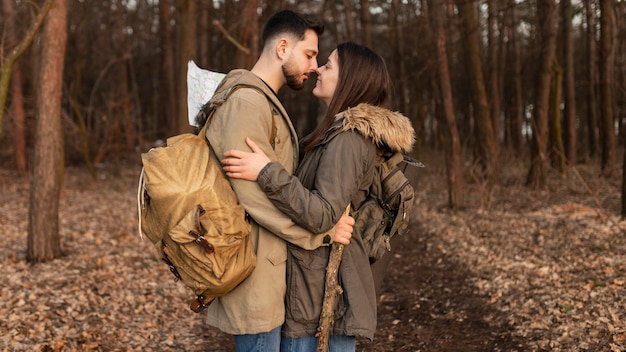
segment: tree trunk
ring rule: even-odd
[[[586,119],[587,137],[588,147],[587,149],[589,158],[597,155],[598,149],[597,126],[598,127],[596,87],[598,74],[597,73],[597,55],[595,34],[597,29],[594,17],[594,11],[592,5],[592,0],[584,0],[586,24],[587,29],[585,34],[586,44],[586,76],[587,80],[586,91],[587,114]]]
[[[116,19],[117,17],[117,41],[116,45],[118,46],[117,54],[121,59],[119,67],[116,71],[117,75],[118,89],[116,93],[118,101],[117,104],[119,107],[118,112],[114,118],[121,120],[119,124],[124,127],[125,152],[133,152],[136,140],[136,133],[132,106],[131,93],[129,87],[129,76],[128,63],[131,59],[131,51],[127,44],[126,33],[126,24],[124,20],[124,5],[122,0],[117,0]]]
[[[391,35],[396,39],[392,41],[394,56],[403,58],[406,57],[404,44],[405,42],[404,32],[402,26],[398,21],[398,18],[401,18],[400,11],[401,13],[401,1],[397,0],[391,0],[391,7],[392,9],[391,14],[396,14],[391,16],[390,15]],[[399,60],[397,67],[398,71],[396,73],[398,78],[394,83],[397,88],[398,86],[397,94],[400,110],[406,112],[410,111],[410,98],[407,83],[407,76],[405,60]]]
[[[36,94],[37,110],[34,144],[33,166],[31,172],[29,220],[27,243],[27,260],[31,262],[47,261],[61,256],[61,249],[59,231],[59,199],[62,186],[64,170],[63,135],[61,120],[61,105],[64,59],[67,40],[67,0],[56,0],[50,11],[49,17],[44,25],[41,41],[41,50],[40,57],[41,61]]]
[[[478,162],[482,169],[481,179],[492,185],[497,178],[496,161],[497,163],[497,149],[490,115],[488,99],[485,84],[481,59],[480,36],[478,17],[476,7],[476,1],[460,0],[455,0],[458,9],[458,13],[465,36],[463,39],[466,50],[466,55],[465,59],[469,77],[469,89],[471,89],[473,113],[475,124],[476,141],[478,149]]]
[[[522,129],[524,104],[523,106],[522,87],[521,52],[518,38],[519,34],[518,30],[519,20],[517,11],[516,0],[509,0],[507,10],[509,12],[507,18],[508,25],[507,26],[508,39],[507,44],[507,65],[510,71],[505,86],[507,89],[505,96],[507,103],[506,111],[507,123],[507,128],[508,144],[512,150],[517,151],[521,150],[522,146]]]
[[[367,46],[371,48],[372,46],[372,18],[370,10],[370,4],[369,0],[360,0],[360,8],[361,28],[360,35],[361,33],[362,42]]]
[[[13,75],[11,85],[12,102],[11,107],[13,118],[13,136],[15,155],[16,169],[20,175],[25,175],[27,172],[27,167],[28,161],[27,157],[26,138],[24,100],[22,88],[22,73],[19,63],[16,63],[13,68]]]
[[[331,12],[331,16],[332,20],[327,23],[325,23],[325,27],[327,27],[327,30],[325,30],[325,36],[327,32],[334,34],[334,38],[331,40],[335,43],[343,42],[345,37],[345,33],[341,33],[340,26],[341,21],[337,7],[339,6],[335,6],[335,1],[324,0],[322,7],[322,13],[326,13],[327,9]]]
[[[446,49],[446,34],[444,24],[444,9],[436,4],[436,0],[429,0],[429,9],[434,29],[434,37],[436,45],[436,51],[438,79],[442,103],[443,112],[447,126],[447,141],[445,142],[446,158],[446,166],[448,181],[448,203],[450,208],[454,209],[460,206],[462,202],[462,167],[460,139],[454,111],[454,105],[450,80],[450,75],[448,67],[448,57]]]
[[[614,100],[613,96],[615,83],[614,76],[615,36],[615,15],[614,11],[613,0],[600,0],[600,14],[601,18],[600,39],[600,55],[599,59],[600,75],[600,130],[601,152],[601,165],[602,173],[606,176],[611,176],[615,171],[616,147],[616,141],[614,124],[615,120],[614,107],[613,108]]]
[[[499,63],[497,50],[498,48],[498,41],[496,37],[497,11],[496,5],[497,1],[493,0],[488,0],[488,12],[487,29],[488,61],[488,86],[490,109],[490,113],[494,138],[495,142],[496,154],[499,148],[500,124],[501,105],[500,100]]]
[[[619,146],[620,142],[626,140],[626,74],[620,68],[626,67],[626,46],[620,44],[626,42],[626,4],[620,2],[615,3],[616,9],[616,52],[615,67],[617,72],[615,80],[616,92],[616,119],[619,125],[619,130],[617,139],[617,143]]]
[[[159,0],[161,46],[161,62],[162,76],[161,83],[162,91],[165,96],[164,102],[166,115],[166,120],[168,123],[168,132],[173,134],[178,130],[177,108],[178,108],[177,101],[175,71],[174,53],[172,39],[171,19],[170,4],[170,0]]]
[[[217,60],[214,50],[213,43],[214,35],[213,37],[214,29],[213,20],[211,18],[215,10],[213,1],[201,1],[199,4],[199,17],[198,40],[197,44],[198,50],[198,66],[208,68],[214,67]]]
[[[27,173],[27,159],[26,146],[24,101],[22,87],[22,76],[19,62],[14,62],[11,83],[11,94],[12,102],[11,106],[12,116],[12,130],[15,154],[16,169],[21,176]],[[6,38],[7,42],[12,44],[17,42],[17,35],[15,31],[16,26],[15,13],[13,6],[14,1],[8,0],[3,0],[3,11],[5,15],[5,21]]]
[[[621,199],[621,203],[622,207],[621,214],[622,219],[626,219],[626,143],[625,141],[624,146],[623,162],[622,171],[622,186]]]
[[[566,175],[567,171],[567,165],[564,147],[561,120],[561,109],[560,111],[563,70],[555,59],[553,67],[554,72],[552,102],[551,106],[552,116],[549,123],[551,152],[551,156],[552,166],[558,170],[562,175]]]
[[[354,7],[353,0],[343,0],[344,10],[344,19],[343,23],[345,24],[347,38],[354,38],[356,34],[356,20]]]
[[[54,3],[54,0],[47,0],[42,7],[31,27],[29,29],[24,38],[16,47],[11,50],[2,59],[0,67],[0,141],[2,140],[2,136],[5,106],[14,65],[16,62],[31,44],[37,32],[42,25],[51,8]]]
[[[248,27],[249,35],[250,39],[249,44],[250,51],[248,57],[248,64],[247,68],[251,69],[260,55],[259,41],[260,42],[258,17],[257,12],[258,4],[258,0],[249,0],[248,7]]]
[[[533,124],[532,128],[531,162],[526,183],[532,189],[541,188],[545,185],[545,168],[548,134],[548,118],[550,102],[550,87],[552,76],[552,67],[555,57],[556,44],[555,21],[555,12],[556,6],[553,0],[538,0],[537,4],[538,34],[540,37],[539,68],[537,73],[535,95],[535,104],[532,119]]]
[[[571,0],[561,0],[561,7],[563,53],[564,73],[563,89],[564,115],[563,121],[564,125],[565,154],[570,165],[576,164],[577,160],[577,146],[576,123],[576,102],[574,72],[574,52],[572,31],[571,6]]]
[[[177,122],[176,134],[187,132],[191,132],[192,128],[189,124],[187,115],[188,111],[187,106],[187,84],[186,80],[188,61],[196,59],[196,34],[197,36],[196,14],[197,0],[181,0],[179,8],[179,26],[180,30],[178,40],[178,50],[179,54],[177,62],[177,93],[176,97],[177,101],[177,115],[169,118],[174,118]]]

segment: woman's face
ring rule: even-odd
[[[330,55],[325,65],[321,66],[316,70],[317,74],[317,80],[316,85],[312,92],[313,95],[325,102],[328,107],[331,101],[337,86],[339,74],[339,66],[337,50],[335,49]]]

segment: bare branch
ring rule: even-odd
[[[52,7],[54,0],[47,0],[35,20],[35,21],[27,33],[25,38],[14,48],[8,53],[7,57],[3,59],[1,68],[0,69],[0,141],[2,138],[2,130],[5,104],[7,99],[12,69],[17,60],[26,50],[29,47],[42,24],[49,11]]]
[[[338,272],[345,245],[334,242],[331,249],[329,260],[326,270],[325,288],[323,301],[318,328],[316,335],[318,339],[317,352],[328,352],[328,341],[331,329],[334,323],[334,308],[336,297],[344,292],[338,282]],[[348,204],[344,214],[349,214],[350,204]]]
[[[239,43],[235,38],[231,36],[228,32],[222,25],[219,21],[215,20],[213,23],[231,43],[237,47],[237,49],[241,51],[247,55],[250,55],[250,50]]]

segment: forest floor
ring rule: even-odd
[[[600,178],[596,167],[578,166],[563,177],[550,170],[546,189],[534,192],[524,186],[526,170],[522,162],[505,162],[498,186],[488,191],[476,184],[467,184],[462,209],[449,211],[442,158],[425,158],[426,169],[409,172],[416,188],[416,204],[409,233],[398,238],[379,300],[378,327],[374,342],[358,340],[358,351],[467,351],[626,351],[626,222],[619,218],[621,178]],[[81,168],[67,168],[60,206],[60,236],[65,257],[46,263],[29,264],[25,261],[29,190],[28,179],[0,167],[0,261],[2,276],[0,291],[0,351],[234,351],[232,338],[204,324],[204,315],[189,311],[190,291],[179,284],[157,258],[149,239],[140,240],[137,230],[136,191],[139,164],[135,162],[100,168],[95,181]]]

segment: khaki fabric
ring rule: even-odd
[[[174,274],[198,296],[199,303],[208,304],[216,297],[229,292],[247,277],[255,267],[256,259],[250,238],[251,228],[243,208],[222,171],[220,162],[212,151],[201,132],[200,136],[193,134],[183,134],[168,139],[166,147],[154,148],[142,155],[143,168],[141,182],[142,189],[140,210],[141,230],[154,244],[160,257],[164,259]]]

